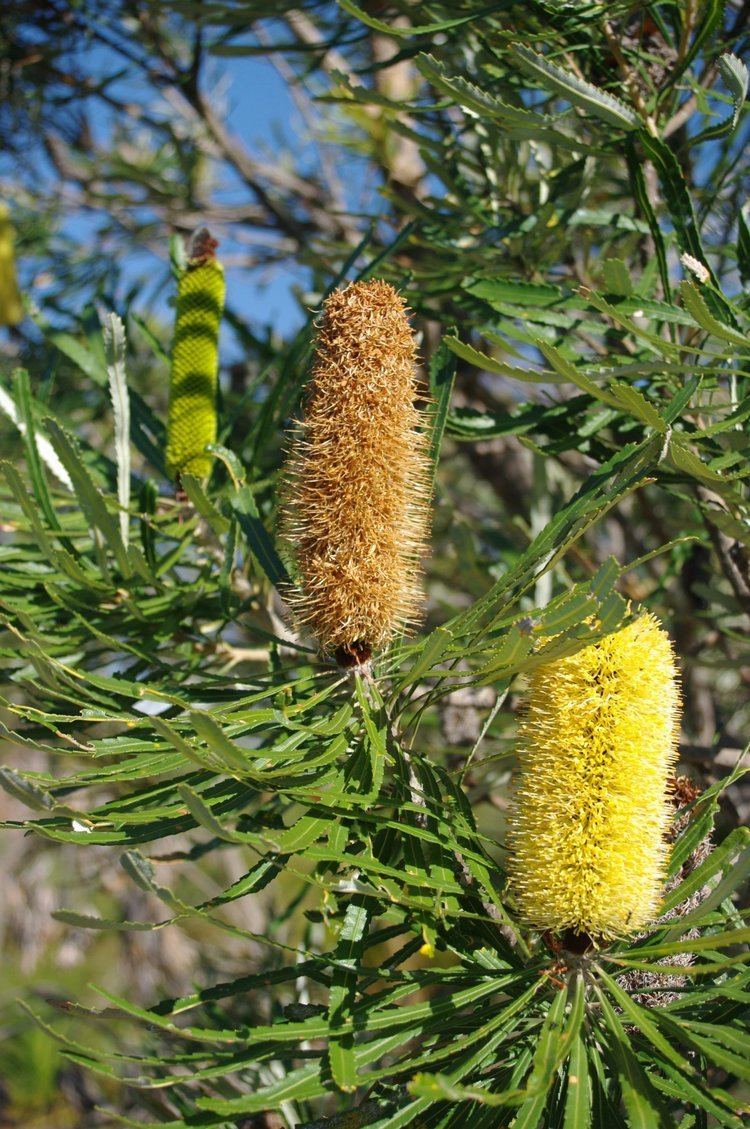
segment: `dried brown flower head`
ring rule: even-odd
[[[324,653],[333,653],[344,667],[361,665],[395,633],[415,621],[422,599],[419,562],[426,545],[429,492],[424,434],[418,429],[420,414],[416,407],[415,343],[403,300],[388,282],[375,280],[353,283],[333,293],[325,302],[303,424],[291,458],[290,481],[283,530],[294,551],[300,575],[300,595],[292,600],[298,619],[314,633]]]

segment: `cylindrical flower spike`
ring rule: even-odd
[[[206,445],[216,441],[216,401],[218,366],[218,338],[225,297],[225,280],[222,266],[215,258],[216,242],[205,228],[194,236],[187,265],[179,280],[172,354],[166,461],[169,474],[177,480],[184,472],[203,478],[210,472],[212,457],[205,452]]]
[[[24,312],[17,280],[15,260],[14,235],[8,208],[4,204],[0,204],[0,325],[15,326],[23,320]]]
[[[672,643],[655,617],[646,613],[633,623],[572,655],[537,669],[531,677],[527,706],[519,728],[521,768],[509,824],[509,868],[512,886],[523,920],[536,928],[606,939],[637,932],[657,916],[663,887],[668,849],[665,836],[672,815],[667,786],[677,755],[680,697]]]
[[[415,619],[421,605],[420,560],[426,545],[429,497],[425,434],[418,429],[420,415],[416,405],[415,343],[403,300],[390,284],[376,280],[354,283],[332,294],[325,303],[303,425],[292,456],[284,531],[297,559],[301,589],[293,603],[298,619],[312,631],[324,653],[333,654],[342,667],[367,663],[372,653]]]

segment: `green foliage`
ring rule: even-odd
[[[184,931],[208,951],[224,937],[241,946],[242,967],[145,1006],[100,984],[101,1007],[69,1000],[61,1017],[36,998],[30,1010],[69,1062],[136,1092],[136,1113],[110,1108],[107,1124],[226,1127],[274,1110],[286,1126],[640,1127],[742,1124],[748,1070],[749,932],[738,894],[750,871],[748,831],[729,824],[722,797],[735,794],[744,770],[711,763],[745,729],[750,599],[747,420],[750,412],[747,224],[737,205],[743,185],[744,24],[716,4],[452,4],[310,7],[295,18],[287,5],[173,2],[139,27],[134,52],[158,58],[213,138],[206,150],[196,130],[179,157],[144,168],[113,150],[109,157],[130,190],[140,184],[151,207],[194,190],[199,160],[231,160],[192,65],[196,60],[288,51],[300,90],[312,87],[333,139],[382,173],[383,198],[363,225],[354,207],[325,220],[308,197],[290,202],[280,181],[255,193],[309,270],[316,301],[344,278],[386,274],[406,292],[423,336],[436,497],[428,622],[415,638],[400,641],[366,674],[343,674],[292,633],[282,603],[291,578],[274,534],[285,438],[304,392],[314,315],[285,343],[256,333],[227,305],[249,366],[243,388],[225,387],[210,479],[185,478],[176,496],[164,469],[167,334],[128,300],[100,321],[49,301],[20,353],[25,365],[0,387],[10,457],[0,466],[4,540],[0,547],[0,734],[15,756],[0,781],[16,803],[7,825],[88,854],[114,848],[127,884],[161,907],[157,918],[93,909],[87,890],[54,915],[76,933]],[[664,916],[646,934],[576,955],[520,926],[504,877],[502,816],[513,759],[514,720],[525,673],[622,626],[640,600],[660,611],[684,664],[684,761],[703,755],[707,787],[677,828]],[[211,886],[208,867],[234,852],[243,873]],[[447,716],[462,701],[477,717],[457,738]],[[237,923],[238,903],[258,905],[262,926]],[[389,72],[407,66],[410,93],[388,86]],[[149,127],[174,158],[172,124]],[[679,265],[686,252],[706,268],[704,282]],[[38,1069],[52,1086],[58,1057]]]

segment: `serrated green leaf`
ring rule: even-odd
[[[393,22],[383,22],[350,0],[337,0],[338,6],[363,23],[377,31],[395,38],[407,38],[420,35],[438,33],[471,21],[478,20],[481,16],[494,10],[495,4],[488,5],[468,15],[436,21],[426,24],[419,24],[402,27]]]
[[[661,1009],[654,1009],[660,1013],[654,1016],[655,1021],[674,1038],[688,1047],[703,1052],[709,1060],[731,1075],[746,1080],[750,1080],[750,1065],[746,1056],[724,1047],[720,1039],[711,1038],[709,1034],[714,1034],[713,1025],[703,1025],[670,1015],[663,1014]],[[747,1046],[745,1040],[742,1046]],[[733,1039],[736,1033],[732,1032]]]
[[[52,798],[47,791],[33,782],[26,779],[13,769],[3,766],[0,770],[0,786],[10,795],[19,800],[27,806],[40,811],[49,811],[55,806]]]
[[[270,537],[263,524],[250,486],[246,485],[238,490],[230,500],[230,504],[250,548],[261,567],[272,584],[279,589],[288,591],[292,583],[284,565],[276,550]]]
[[[693,1082],[682,1073],[664,1062],[660,1067],[660,1072],[654,1072],[651,1077],[656,1088],[681,1104],[688,1102],[711,1114],[719,1125],[732,1129],[743,1129],[743,1122],[732,1112],[720,1103],[719,1096],[705,1086]]]
[[[731,53],[725,53],[720,56],[717,62],[718,70],[732,98],[732,111],[731,115],[715,125],[708,127],[697,135],[692,141],[694,145],[726,135],[732,136],[736,131],[747,95],[749,77],[747,67],[738,57]]]
[[[111,930],[125,932],[135,931],[148,932],[162,927],[166,923],[156,923],[128,920],[120,920],[87,915],[64,909],[54,910],[52,916],[56,921],[78,928],[99,931],[107,931]]]
[[[125,367],[126,340],[123,322],[115,313],[107,313],[102,320],[102,331],[106,355],[106,362],[114,419],[114,437],[117,468],[117,490],[118,494],[120,535],[126,550],[129,542],[129,519],[131,463],[130,454],[130,405]]]
[[[681,296],[685,306],[701,327],[714,336],[746,350],[750,347],[750,339],[725,324],[712,315],[702,294],[694,282],[683,280],[680,287]]]
[[[714,846],[707,858],[697,867],[673,890],[668,894],[663,903],[662,912],[669,912],[699,890],[724,868],[729,868],[729,876],[737,873],[737,886],[744,880],[743,874],[750,851],[750,830],[746,827],[735,828],[720,844]],[[689,846],[702,842],[713,826],[713,807],[696,824],[696,832],[689,841]]]
[[[746,203],[739,210],[737,214],[738,231],[737,236],[737,262],[741,281],[745,287],[750,281],[750,229],[748,225],[747,216],[750,206]]]
[[[622,259],[610,258],[603,261],[602,266],[605,286],[608,293],[623,296],[629,296],[633,290],[633,285],[627,265]]]
[[[564,1129],[590,1129],[592,1108],[591,1101],[591,1084],[589,1076],[586,1045],[580,1033],[574,1038],[569,1061],[565,1110]]]
[[[650,1018],[649,1009],[633,1001],[614,979],[610,978],[603,970],[599,969],[598,978],[611,997],[614,1003],[621,1011],[628,1023],[636,1027],[663,1056],[668,1061],[689,1074],[693,1073],[693,1067],[671,1045],[664,1037]],[[601,995],[598,986],[597,994]]]
[[[441,446],[447,420],[451,397],[456,375],[456,364],[455,355],[447,347],[446,343],[442,340],[430,362],[429,371],[429,384],[431,399],[431,425],[429,431],[429,444],[428,457],[431,468],[431,480],[430,485],[434,486]]]
[[[240,460],[235,453],[222,445],[214,442],[206,444],[205,450],[212,454],[222,462],[228,470],[235,490],[237,491],[244,485],[246,478],[245,469]]]
[[[743,61],[733,54],[729,52],[720,56],[718,60],[718,67],[722,77],[732,97],[733,103],[733,111],[730,128],[730,134],[735,131],[739,122],[740,113],[747,97],[749,76],[747,67]]]
[[[370,913],[365,902],[360,899],[354,899],[347,908],[335,954],[336,964],[333,974],[328,1006],[329,1035],[328,1054],[333,1078],[340,1089],[350,1092],[357,1088],[353,1032],[340,1030],[349,1018],[354,998],[356,979],[354,968],[361,958],[370,917]]]
[[[671,1124],[651,1080],[646,1072],[640,1065],[633,1050],[630,1040],[613,1008],[604,994],[599,993],[603,1019],[609,1031],[609,1049],[620,1084],[629,1126],[633,1129],[671,1129]]]
[[[444,341],[446,346],[459,357],[480,369],[490,372],[514,378],[529,383],[555,383],[555,374],[543,373],[531,368],[526,369],[518,366],[513,366],[495,360],[456,338],[445,336]]]
[[[713,933],[679,942],[649,944],[647,948],[638,951],[649,957],[667,955],[683,952],[698,952],[706,949],[713,950],[718,950],[736,945],[744,945],[750,942],[750,928],[746,927],[738,929],[725,931],[720,933]]]
[[[701,460],[699,456],[692,450],[681,436],[673,435],[670,440],[667,450],[667,457],[677,470],[686,474],[690,477],[705,481],[715,486],[719,484],[726,486],[728,481],[720,474]]]
[[[510,55],[524,71],[553,93],[560,95],[575,105],[610,125],[629,131],[638,128],[640,122],[635,112],[618,98],[552,63],[545,57],[520,44],[512,44],[509,50]]]
[[[701,263],[707,264],[707,257],[703,247],[692,199],[678,161],[668,144],[659,138],[653,137],[645,130],[639,130],[640,143],[656,167],[666,203],[677,234],[680,251],[689,253]],[[726,303],[712,293],[711,304],[717,310],[727,311]],[[709,265],[707,265],[713,286],[718,285]]]
[[[612,407],[618,408],[660,433],[665,433],[666,425],[658,412],[637,388],[617,382],[602,387],[565,359],[558,349],[546,342],[540,340],[536,343],[538,348],[561,376],[575,384],[583,391]]]
[[[501,126],[517,135],[533,137],[537,141],[549,141],[568,149],[584,150],[588,147],[579,139],[568,136],[556,128],[553,119],[543,114],[509,104],[494,96],[462,77],[449,75],[443,65],[432,55],[423,53],[417,56],[416,64],[423,76],[438,90],[447,95],[471,114],[496,122]]]
[[[103,538],[116,560],[122,575],[127,578],[132,574],[131,560],[124,546],[117,523],[107,509],[102,496],[95,486],[72,440],[54,420],[48,418],[46,424],[51,441],[72,482],[75,493],[86,516],[95,539]],[[102,556],[102,569],[106,572],[107,566]]]

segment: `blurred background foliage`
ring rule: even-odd
[[[359,873],[343,860],[346,835],[367,837],[349,800],[305,830],[282,875],[262,846],[303,815],[322,783],[375,797],[385,746],[337,777],[338,746],[319,753],[314,734],[354,741],[351,686],[314,661],[309,640],[293,641],[275,585],[290,565],[273,545],[278,472],[307,371],[314,317],[327,290],[344,279],[376,274],[395,282],[412,306],[439,449],[425,633],[394,650],[380,671],[388,725],[375,698],[357,701],[398,766],[411,762],[425,792],[462,786],[490,859],[498,860],[513,759],[514,718],[535,647],[575,646],[591,636],[591,609],[612,630],[633,600],[655,609],[673,636],[682,667],[685,707],[680,763],[703,788],[725,778],[741,754],[750,719],[747,328],[750,257],[746,96],[750,4],[709,0],[642,3],[259,3],[222,1],[6,0],[0,15],[0,200],[10,207],[27,316],[0,339],[2,457],[22,469],[3,477],[0,592],[6,775],[2,817],[16,826],[36,806],[43,834],[3,838],[1,1124],[59,1126],[113,1124],[97,1105],[161,1120],[195,1116],[191,1094],[122,1088],[75,1047],[64,1057],[15,1002],[18,996],[49,1019],[48,999],[100,1006],[92,981],[140,1006],[274,966],[274,952],[332,950]],[[188,481],[189,507],[176,498],[163,468],[173,274],[182,239],[203,223],[219,238],[229,283],[221,353],[220,454],[208,488]],[[324,1012],[313,966],[298,995],[258,991],[205,1001],[209,1024],[222,1029]],[[276,747],[280,713],[283,736],[321,767],[303,780],[287,764],[275,782],[261,759],[249,781],[213,724],[254,749]],[[308,1096],[192,1124],[298,1125],[338,1107],[313,1089]],[[299,1066],[289,1050],[228,1081],[198,1083],[208,1100],[237,1100]],[[446,913],[406,887],[404,927],[420,945],[433,946]],[[114,361],[127,368],[133,446],[124,463],[109,391]],[[749,796],[738,779],[722,793],[717,840],[746,823]],[[101,1050],[144,1052],[143,1034],[99,1023]],[[74,483],[78,504],[27,436],[39,432]],[[126,344],[108,355],[101,328],[109,310],[122,318]],[[362,960],[398,964],[386,927]],[[131,484],[131,518],[118,535],[117,490],[124,473]],[[388,883],[381,827],[372,831],[384,899],[400,900]],[[91,1022],[68,1006],[67,1036],[85,1042]],[[413,799],[414,779],[389,784],[388,804]],[[403,1078],[395,1071],[387,1108],[404,1108]],[[487,895],[475,908],[478,932],[498,927],[485,917]],[[91,930],[93,918],[144,927]],[[164,902],[181,927],[146,929],[164,918]],[[303,1043],[303,1061],[319,1053],[315,1040]],[[415,877],[408,855],[392,864]],[[490,1108],[488,1126],[508,1113]]]

